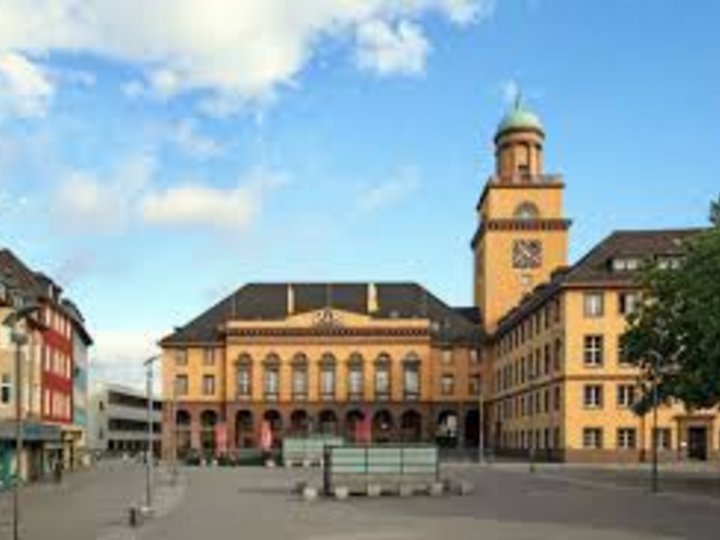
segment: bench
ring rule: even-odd
[[[326,495],[333,494],[338,487],[347,488],[351,494],[360,494],[377,495],[381,493],[395,493],[403,495],[418,492],[431,493],[440,479],[438,447],[433,445],[388,445],[350,446],[332,447],[326,448],[323,488]]]
[[[282,456],[283,464],[288,467],[295,466],[322,465],[325,449],[331,447],[338,447],[344,444],[343,438],[335,436],[311,436],[309,437],[285,437],[283,441],[282,450]]]

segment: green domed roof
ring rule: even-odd
[[[513,108],[503,118],[499,124],[497,130],[498,134],[511,129],[531,129],[543,131],[543,127],[538,115],[526,108],[518,99]]]

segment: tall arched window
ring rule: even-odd
[[[524,201],[517,206],[514,212],[514,217],[523,220],[536,219],[540,217],[540,213],[538,207],[533,203],[528,201]]]

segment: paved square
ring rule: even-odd
[[[172,487],[165,477],[158,480],[157,504],[160,515],[140,529],[130,530],[126,525],[127,507],[131,501],[143,501],[143,470],[137,465],[110,464],[94,471],[71,476],[63,487],[49,486],[33,487],[24,494],[25,540],[191,540],[260,539],[379,540],[471,538],[494,539],[635,539],[652,538],[717,539],[720,528],[720,477],[710,472],[688,473],[664,473],[664,486],[668,491],[653,497],[646,492],[644,471],[589,470],[566,467],[541,467],[533,476],[521,465],[496,465],[482,469],[472,465],[446,466],[446,475],[471,481],[476,489],[471,495],[459,496],[367,499],[356,497],[347,501],[321,500],[307,504],[289,492],[295,482],[306,479],[320,484],[319,470],[239,468],[184,468],[182,482]],[[0,499],[3,521],[7,522],[10,498],[3,494]],[[9,528],[2,528],[0,538],[9,538]]]

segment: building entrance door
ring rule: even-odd
[[[707,460],[708,442],[708,432],[707,427],[692,426],[688,428],[688,457],[691,459],[701,460],[703,461]]]

